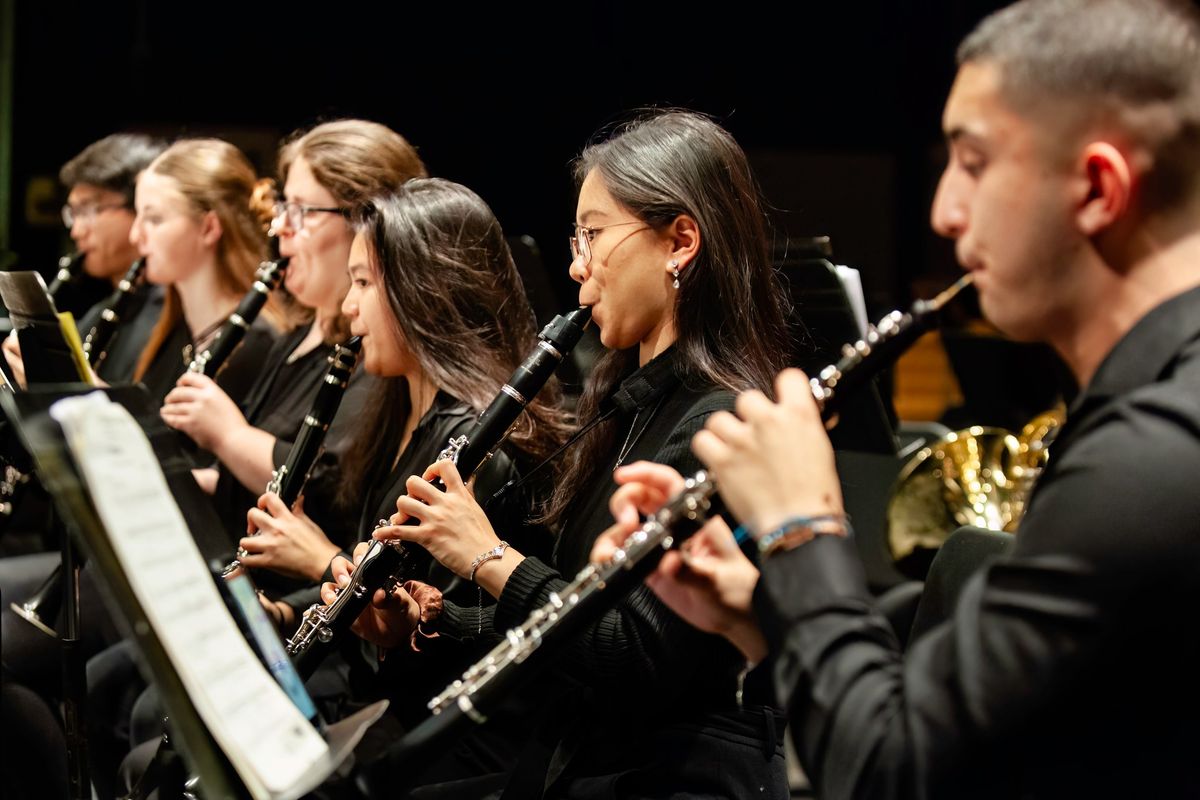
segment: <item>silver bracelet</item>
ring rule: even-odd
[[[482,553],[475,558],[470,567],[470,572],[469,581],[474,582],[477,571],[481,565],[488,561],[502,558],[503,554],[509,546],[506,541],[500,541],[497,546]]]

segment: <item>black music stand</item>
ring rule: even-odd
[[[862,338],[858,320],[834,263],[827,236],[808,239],[792,239],[776,251],[775,262],[792,300],[793,314],[790,322],[796,351],[793,363],[811,375],[840,359],[840,347]],[[871,385],[843,403],[839,416],[840,422],[829,434],[836,450],[895,455],[896,447],[890,402],[872,381]]]
[[[21,345],[27,384],[71,383],[83,380],[86,374],[80,359],[82,354],[72,344],[41,276],[35,272],[2,272],[0,276],[0,295]],[[58,529],[61,551],[62,593],[61,610],[62,682],[64,726],[68,747],[68,779],[72,797],[85,800],[91,796],[83,722],[86,708],[86,667],[80,647],[79,612],[79,558],[59,519],[52,513],[49,518],[51,529]],[[11,398],[18,387],[8,362],[4,359],[4,373],[8,386],[4,394]],[[20,449],[9,429],[9,451]],[[15,513],[18,496],[14,491],[10,514]],[[19,464],[23,459],[17,455],[11,460]]]
[[[50,405],[63,398],[100,391],[126,408],[144,430],[160,463],[164,466],[164,477],[204,560],[219,565],[227,560],[229,547],[213,509],[184,465],[186,461],[176,436],[162,423],[144,386],[123,386],[99,390],[77,386],[36,387],[24,393],[0,395],[0,405],[16,428],[58,510],[67,531],[86,550],[108,602],[141,651],[148,678],[157,685],[171,723],[172,740],[192,773],[200,780],[203,796],[289,800],[311,791],[343,764],[366,730],[387,709],[385,700],[325,729],[324,736],[329,748],[327,756],[314,762],[296,784],[281,792],[254,795],[204,722],[151,619],[121,565],[107,529],[67,445],[62,428],[49,414]],[[248,621],[237,620],[244,631]]]
[[[41,276],[35,272],[0,272],[0,294],[20,343],[28,384],[82,381],[86,373],[81,352],[74,351],[65,331],[65,323],[60,318]],[[72,334],[78,336],[72,325]]]

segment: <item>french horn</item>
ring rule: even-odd
[[[949,535],[960,526],[972,526],[1013,533],[1017,530],[1036,480],[1047,463],[1051,442],[1065,418],[1065,408],[1057,407],[1035,417],[1017,434],[995,427],[973,426],[950,434],[918,451],[902,468],[893,487],[886,511],[888,547],[898,570],[908,578],[923,579],[934,554]]]

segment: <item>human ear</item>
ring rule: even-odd
[[[1089,236],[1094,236],[1115,224],[1129,209],[1134,188],[1133,170],[1127,157],[1118,148],[1107,142],[1092,142],[1085,147],[1080,158],[1081,174],[1086,190],[1076,211],[1076,220],[1081,232]]]
[[[223,231],[220,221],[217,215],[214,211],[209,211],[204,214],[200,221],[201,240],[206,247],[214,248],[221,237]]]
[[[670,240],[671,252],[665,268],[669,273],[676,268],[681,271],[687,267],[698,252],[701,242],[701,235],[699,227],[695,219],[686,214],[679,214],[666,230]]]

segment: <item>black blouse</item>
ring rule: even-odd
[[[241,405],[247,423],[276,437],[271,460],[276,467],[285,463],[324,378],[328,373],[334,345],[323,344],[291,361],[290,355],[309,333],[309,325],[278,338],[267,354],[261,367],[261,376]],[[360,501],[343,499],[340,475],[340,463],[365,403],[377,381],[358,367],[353,373],[323,442],[323,449],[305,485],[305,511],[333,542],[345,544],[356,531],[351,511],[360,508]],[[212,499],[234,547],[246,531],[246,511],[253,507],[265,487],[245,487],[223,466],[219,465],[219,479]]]
[[[260,315],[246,332],[242,341],[216,376],[216,383],[237,403],[241,403],[246,397],[263,369],[263,363],[278,334],[271,324]],[[153,400],[160,405],[189,365],[191,359],[184,356],[185,348],[191,343],[192,335],[181,317],[161,346],[140,380],[149,391]]]

